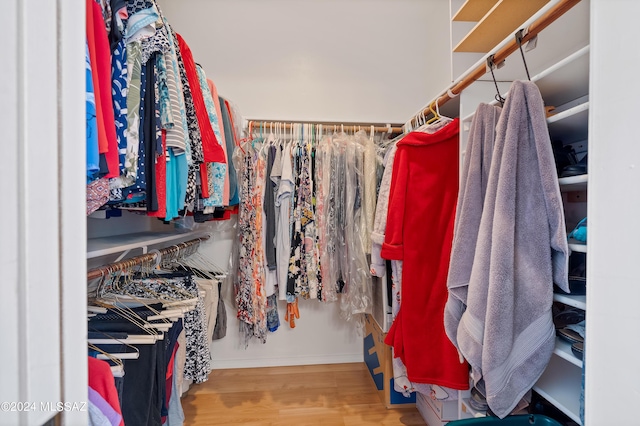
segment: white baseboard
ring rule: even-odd
[[[211,363],[212,370],[220,369],[243,368],[269,367],[284,366],[308,365],[329,364],[360,362],[364,362],[363,353],[357,353],[353,354],[342,354],[315,356],[308,356],[304,357],[298,356],[270,358],[227,359],[213,359]]]

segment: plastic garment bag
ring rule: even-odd
[[[366,228],[362,202],[363,201],[364,175],[363,171],[364,163],[364,147],[352,137],[347,139],[345,146],[346,169],[345,213],[345,226],[344,231],[346,247],[347,273],[346,283],[341,300],[341,308],[343,316],[348,319],[358,314],[371,313],[372,297],[371,281],[368,262],[365,252],[365,242],[363,237]]]

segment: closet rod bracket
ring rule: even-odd
[[[118,262],[122,260],[131,250],[132,249],[128,249],[123,252],[116,258],[114,262]]]

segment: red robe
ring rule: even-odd
[[[395,356],[400,358],[406,366],[409,380],[416,383],[434,384],[456,389],[469,389],[468,364],[460,362],[458,352],[445,334],[444,325],[444,309],[447,298],[447,277],[453,237],[453,231],[458,191],[459,155],[459,122],[457,118],[434,134],[412,132],[398,142],[393,168],[385,238],[381,253],[383,259],[403,260],[403,265],[400,309],[385,340],[386,344],[393,346]]]

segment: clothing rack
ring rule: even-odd
[[[539,33],[581,1],[579,0],[561,0],[550,8],[543,14],[533,21],[526,29],[526,33],[518,40],[517,36],[519,31],[516,32],[513,39],[500,48],[494,55],[487,54],[476,68],[469,71],[456,82],[451,85],[443,94],[438,96],[411,119],[414,120],[421,116],[428,117],[433,111],[459,95],[465,89],[479,79],[488,72],[487,67],[487,59],[493,56],[493,63],[497,65],[503,62],[506,58],[519,49],[520,44],[523,44],[534,38]]]
[[[87,272],[87,281],[99,278],[118,271],[124,271],[130,269],[135,266],[154,262],[161,259],[166,256],[178,256],[187,248],[191,247],[209,239],[210,235],[205,235],[201,237],[172,245],[159,250],[155,250],[148,253],[92,269]]]
[[[323,122],[305,121],[289,122],[270,120],[248,120],[248,127],[250,132],[255,129],[260,129],[269,130],[277,127],[289,130],[293,128],[295,124],[310,124],[323,127],[328,130],[336,128],[348,132],[356,132],[360,130],[371,130],[372,125],[374,132],[387,133],[395,135],[404,133],[401,125],[397,125],[376,123],[353,123]]]

